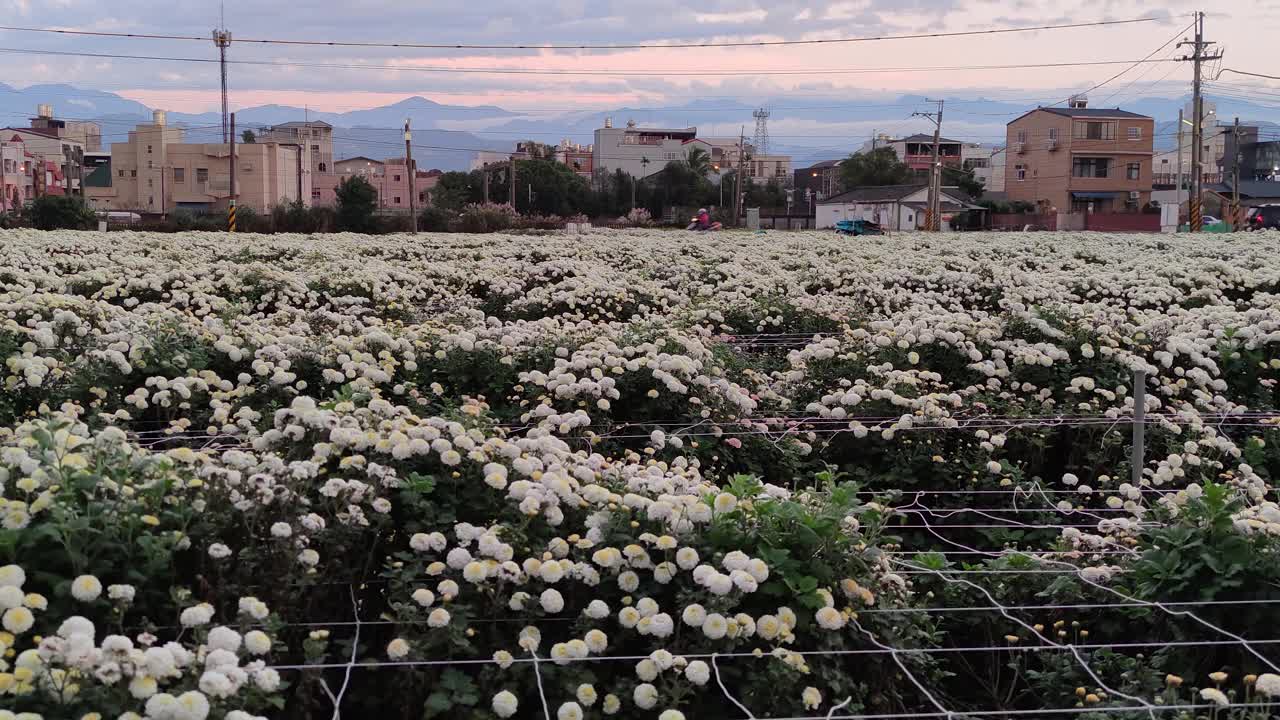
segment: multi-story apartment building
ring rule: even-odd
[[[338,178],[334,165],[333,127],[324,121],[294,121],[277,125],[260,128],[256,134],[256,142],[297,146],[304,150],[303,173],[311,175],[311,205],[333,205],[336,199],[335,194]]]
[[[108,169],[108,182],[87,183],[86,192],[90,204],[97,209],[134,211],[144,213],[162,213],[182,208],[198,211],[209,211],[226,207],[231,196],[229,144],[184,143],[183,129],[167,125],[164,111],[154,111],[152,123],[141,124],[128,133],[128,142],[112,144],[110,163],[102,166]],[[236,203],[264,213],[279,204],[300,201],[311,204],[310,174],[305,172],[302,153],[296,145],[271,142],[236,145]]]
[[[644,178],[661,171],[671,161],[684,160],[698,132],[695,127],[681,129],[641,128],[631,121],[623,128],[614,128],[610,119],[606,121],[605,127],[596,130],[594,134],[592,165],[596,172],[611,174],[619,169],[635,178]]]
[[[1120,109],[1088,108],[1084,98],[1073,98],[1067,108],[1037,108],[1007,124],[1005,191],[1009,200],[1035,203],[1043,212],[1112,212],[1137,211],[1149,202],[1151,195],[1154,122],[1152,118]]]

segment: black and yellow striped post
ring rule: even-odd
[[[1189,230],[1192,232],[1200,232],[1203,228],[1203,217],[1201,199],[1198,195],[1193,193],[1192,197],[1189,200]]]
[[[228,232],[234,233],[236,230],[236,206],[233,198],[230,202],[228,212]]]

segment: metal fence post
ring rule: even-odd
[[[1132,437],[1131,482],[1135,487],[1141,487],[1142,473],[1145,462],[1144,457],[1145,403],[1146,391],[1145,386],[1146,374],[1144,370],[1137,369],[1134,371],[1133,394],[1134,409],[1133,416]]]

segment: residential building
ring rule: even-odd
[[[477,151],[473,154],[469,169],[471,171],[480,170],[490,164],[509,161],[511,153],[492,151]]]
[[[860,219],[875,222],[890,230],[911,230],[923,228],[928,204],[929,191],[926,182],[906,185],[868,186],[854,189],[817,202],[815,217],[815,228],[832,228],[840,220]],[[940,202],[942,231],[949,231],[951,218],[958,212],[981,209],[969,203],[962,192],[953,187],[942,187]]]
[[[1003,190],[1003,187],[997,189],[993,186],[994,166],[992,160],[998,149],[977,143],[964,143],[961,147],[961,165],[962,169],[973,172],[975,179],[983,183],[984,189],[997,190]]]
[[[2,128],[0,134],[6,143],[22,143],[27,152],[43,161],[55,163],[59,169],[59,176],[70,178],[69,187],[75,193],[79,192],[79,172],[85,148],[83,143],[69,137],[60,137],[57,130],[41,128]]]
[[[22,207],[30,195],[31,179],[25,147],[21,142],[0,142],[0,193],[0,214]]]
[[[1265,141],[1260,139],[1259,128],[1255,126],[1241,126],[1238,140],[1233,130],[1226,135],[1225,151],[1222,164],[1223,182],[1230,182],[1239,163],[1239,175],[1242,182],[1248,180],[1258,181],[1275,180],[1280,176],[1280,141]]]
[[[38,113],[36,117],[30,119],[30,129],[40,131],[51,134],[55,137],[79,144],[85,152],[98,152],[102,151],[101,128],[96,122],[61,119],[53,117],[53,106],[49,104],[40,104],[38,108]]]
[[[985,190],[989,192],[1004,193],[1006,189],[1006,162],[1007,156],[1005,147],[1001,147],[993,150],[989,161],[990,171]]]
[[[278,125],[263,127],[256,132],[256,143],[275,143],[303,148],[304,152],[303,173],[310,174],[311,196],[310,203],[314,205],[333,205],[336,200],[335,191],[339,180],[334,166],[333,127],[324,121],[293,121]]]
[[[932,163],[933,139],[932,134],[915,134],[901,139],[889,140],[888,144],[895,152],[901,161],[918,174],[928,174]],[[963,149],[965,144],[960,141],[944,138],[939,138],[939,160],[945,166],[960,167],[963,162]]]
[[[369,182],[377,192],[377,206],[379,210],[407,212],[411,207],[409,170],[404,157],[392,158],[380,161],[361,156],[336,161],[334,168],[340,181],[353,176],[360,176]],[[438,182],[441,172],[437,170],[425,171],[418,170],[414,161],[414,192],[417,196],[414,208],[422,208],[429,204],[429,192]]]
[[[152,123],[141,124],[128,133],[128,142],[112,144],[110,162],[94,170],[94,183],[86,183],[86,196],[92,206],[99,209],[136,211],[142,213],[162,213],[181,208],[204,212],[225,208],[230,198],[230,146],[225,143],[185,143],[182,129],[167,125],[164,111],[154,111]],[[300,201],[310,205],[310,174],[303,169],[303,156],[296,144],[264,143],[236,144],[236,204],[264,213],[279,204]],[[108,185],[101,182],[102,167],[107,167]]]
[[[488,162],[506,162],[513,157],[518,160],[534,157],[554,160],[567,166],[577,174],[587,179],[592,178],[594,165],[593,145],[583,145],[564,139],[559,144],[554,146],[534,141],[523,141],[516,144],[515,152],[510,154],[491,153],[497,157]],[[481,169],[483,165],[471,169]]]
[[[1247,210],[1251,206],[1280,203],[1280,181],[1255,181],[1241,179],[1239,192],[1242,208]],[[1233,184],[1229,179],[1225,182],[1205,186],[1206,195],[1205,204],[1207,213],[1216,212],[1221,217],[1226,215],[1233,196]]]
[[[891,147],[894,139],[891,135],[884,133],[875,133],[871,139],[863,143],[853,154],[865,154],[877,149],[887,147]],[[931,135],[929,139],[931,143]]]
[[[595,171],[604,174],[612,174],[619,169],[635,178],[645,178],[662,170],[668,162],[685,159],[690,148],[697,135],[697,129],[693,127],[680,129],[650,128],[639,128],[632,120],[623,128],[614,128],[610,119],[606,121],[605,127],[595,131],[594,137],[592,167]]]
[[[1064,108],[1036,108],[1007,124],[1006,178],[1005,189],[1009,200],[1035,203],[1042,212],[1119,212],[1140,210],[1151,199],[1154,120],[1149,117],[1116,108],[1088,108],[1084,97],[1076,97]]]
[[[803,202],[807,205],[838,194],[841,189],[840,167],[844,160],[829,160],[817,163],[809,167],[794,170],[792,183],[797,203]]]

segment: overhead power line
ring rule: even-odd
[[[234,43],[272,44],[277,45],[380,48],[493,50],[593,50],[660,49],[725,47],[749,47],[834,44],[897,40],[924,39],[1032,32],[1036,31],[1111,26],[1162,21],[1161,17],[1144,17],[1130,19],[964,31],[907,34],[826,39],[792,40],[681,42],[667,43],[599,44],[483,44],[347,41],[235,38]],[[10,31],[85,36],[209,42],[208,36],[116,32],[16,26],[0,26],[0,30]]]
[[[1280,76],[1258,73],[1242,71],[1230,68],[1222,68],[1218,74],[1225,73],[1230,73],[1254,77],[1277,80],[1280,80]]]
[[[1119,65],[1130,65],[1129,69],[1143,63],[1178,62],[1174,60],[1153,60],[1149,57],[1138,60],[1123,60],[981,65],[898,67],[834,69],[745,70],[673,71],[664,72],[597,70],[578,70],[543,68],[478,68],[357,64],[267,60],[226,60],[228,64],[260,66],[301,67],[340,69],[472,74],[596,76],[620,77],[625,76],[655,77],[701,76],[830,75],[981,70],[1030,69]],[[202,58],[46,50],[0,47],[0,52],[5,53],[174,62],[220,63],[216,58]]]
[[[1151,58],[1177,40],[1183,34],[1195,26],[1195,20],[1192,23],[1180,30],[1170,39],[1149,53],[1141,60],[1135,62],[1129,67],[1099,83],[1079,94],[1087,94],[1107,85],[1121,77],[1140,65],[1145,63],[1156,62],[1180,62],[1175,59],[1165,59],[1153,61]],[[1057,104],[1070,101],[1071,97],[1062,99]]]

